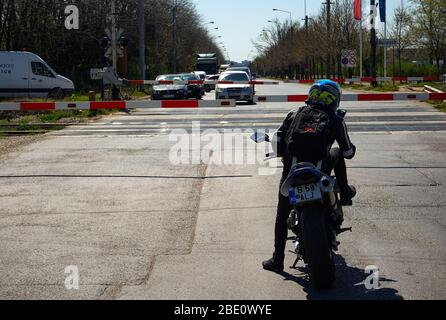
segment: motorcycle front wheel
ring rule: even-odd
[[[312,205],[314,206],[309,206],[303,210],[301,220],[305,255],[310,278],[310,280],[316,288],[330,288],[335,280],[335,274],[334,255],[330,245],[327,231],[326,218],[326,211],[324,207],[319,205]]]

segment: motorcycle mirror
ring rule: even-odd
[[[342,117],[340,118],[345,118],[348,112],[347,110],[343,109],[339,109],[337,112],[338,116]]]
[[[265,142],[269,142],[269,136],[267,134],[259,132],[255,132],[251,137],[252,140],[257,143]]]

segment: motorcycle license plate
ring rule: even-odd
[[[290,190],[290,200],[291,204],[296,205],[304,203],[317,201],[322,199],[322,193],[319,184],[311,184],[307,185],[299,186]]]

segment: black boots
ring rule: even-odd
[[[263,262],[263,267],[265,270],[277,273],[282,273],[284,270],[284,258],[280,258],[275,255],[274,255],[272,259]]]
[[[349,189],[345,192],[341,192],[341,199],[340,199],[342,207],[343,206],[352,206],[353,202],[352,199],[356,196],[357,192],[355,187],[353,186],[349,186]]]

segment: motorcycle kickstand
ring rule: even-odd
[[[297,257],[294,263],[290,268],[291,269],[297,269],[297,265],[298,263],[301,259],[301,257],[293,251],[289,251],[292,253],[297,255]]]

